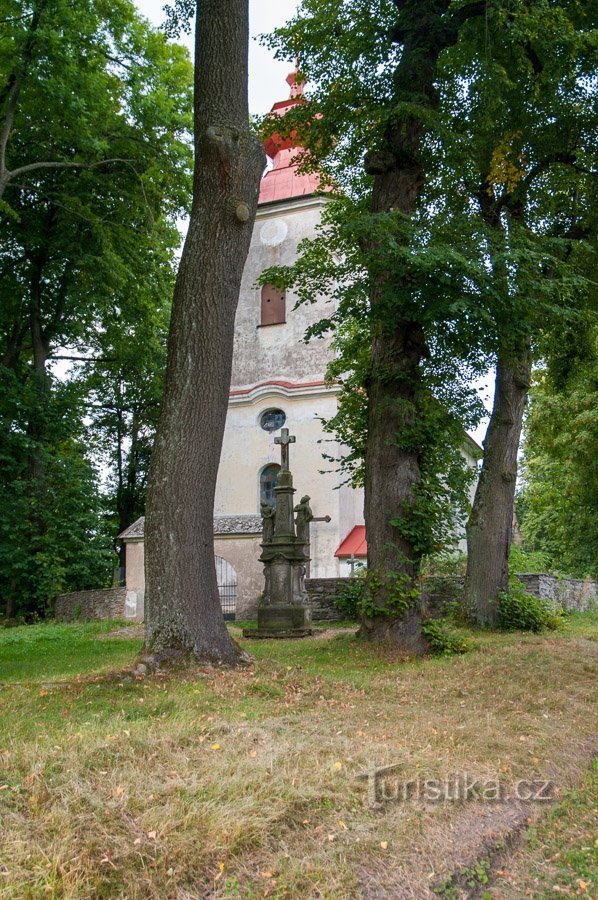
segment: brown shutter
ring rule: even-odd
[[[271,284],[267,284],[262,287],[261,296],[261,326],[285,323],[286,319],[285,300],[285,291],[275,287]]]

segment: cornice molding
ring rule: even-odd
[[[309,397],[319,395],[336,395],[339,391],[339,386],[323,381],[318,381],[303,383],[298,383],[282,380],[271,380],[244,388],[232,389],[229,395],[229,406],[250,405],[269,397],[282,397],[286,399]]]

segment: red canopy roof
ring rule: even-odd
[[[334,555],[339,558],[349,558],[353,556],[358,557],[367,557],[367,550],[366,531],[364,525],[356,525],[342,542]]]

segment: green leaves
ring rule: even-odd
[[[105,584],[115,563],[111,545],[121,517],[142,506],[149,449],[158,412],[175,253],[181,241],[176,223],[188,206],[191,190],[192,67],[186,49],[172,44],[139,16],[131,0],[96,0],[78,5],[75,17],[71,1],[8,2],[0,50],[0,122],[8,123],[10,86],[19,81],[6,148],[6,165],[17,174],[7,185],[0,211],[0,369],[6,390],[0,408],[4,469],[0,477],[0,543],[4,569],[0,576],[0,606],[9,599],[27,610],[43,607],[59,590]],[[80,168],[36,166],[48,163],[78,163]],[[63,358],[79,357],[66,376]],[[37,373],[33,373],[33,335],[37,344]],[[111,471],[100,485],[98,466]],[[34,467],[42,473],[36,483],[32,476]],[[53,381],[50,372],[60,372],[60,379]],[[46,374],[40,391],[40,368]]]

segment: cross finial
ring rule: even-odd
[[[296,437],[289,434],[289,430],[286,428],[282,428],[280,436],[275,438],[274,443],[281,446],[281,471],[289,472],[289,445],[296,442]]]

